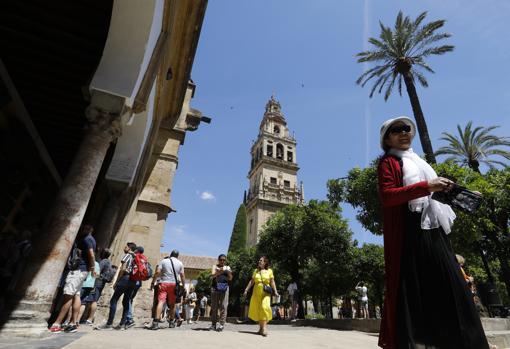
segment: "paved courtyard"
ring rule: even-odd
[[[227,324],[223,333],[211,332],[207,331],[207,323],[200,323],[191,325],[184,325],[180,328],[170,329],[166,328],[155,331],[146,330],[142,328],[133,328],[126,331],[109,330],[105,331],[96,331],[88,327],[75,334],[54,334],[47,338],[35,340],[31,339],[0,339],[0,349],[57,349],[61,348],[70,349],[114,349],[147,348],[166,348],[170,347],[185,348],[203,348],[220,347],[225,348],[259,349],[263,347],[280,348],[315,348],[356,349],[377,349],[377,335],[353,331],[342,331],[322,329],[307,327],[294,327],[287,325],[274,325],[269,327],[269,335],[265,338],[256,334],[258,327],[254,325],[241,325]]]

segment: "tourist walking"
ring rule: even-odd
[[[363,282],[358,282],[358,283],[355,288],[355,289],[358,293],[358,303],[360,307],[360,317],[366,319],[370,318],[369,317],[368,306],[368,290],[366,286],[365,286]]]
[[[294,281],[288,285],[287,290],[289,297],[289,298],[291,305],[291,312],[290,316],[291,320],[296,320],[297,315],[299,307],[299,302],[298,289],[297,285],[295,281]]]
[[[63,292],[64,297],[63,304],[57,317],[53,324],[49,328],[50,332],[57,333],[65,330],[65,332],[76,332],[78,328],[78,318],[81,304],[80,293],[82,285],[89,273],[95,273],[95,257],[96,241],[92,235],[93,229],[91,225],[84,225],[82,230],[78,235],[77,241],[74,245],[69,258],[67,267],[69,271],[65,281]],[[69,325],[64,328],[61,327],[62,322],[72,307],[72,317]]]
[[[116,273],[116,269],[111,263],[109,259],[112,253],[110,249],[104,249],[100,255],[99,269],[100,271],[98,276],[95,280],[94,289],[94,298],[90,305],[90,309],[86,324],[92,324],[94,320],[95,313],[97,309],[97,303],[101,296],[103,290],[106,284],[112,282],[113,279]]]
[[[121,320],[116,329],[121,329],[122,327],[126,327],[126,321],[129,310],[132,293],[135,287],[135,282],[130,279],[130,275],[133,269],[134,257],[134,252],[136,248],[136,244],[133,242],[128,242],[124,248],[125,255],[123,256],[117,277],[114,282],[113,289],[114,287],[114,292],[110,300],[110,308],[108,318],[106,324],[98,327],[95,329],[110,329],[113,327],[113,323],[115,316],[118,302],[121,296],[123,297],[122,301],[123,311]]]
[[[247,286],[244,292],[245,297],[252,286],[253,288],[252,297],[251,295],[248,318],[259,323],[259,329],[258,333],[266,337],[268,333],[267,326],[268,322],[272,320],[271,299],[271,293],[278,297],[279,295],[275,284],[273,272],[271,268],[269,268],[269,261],[266,256],[262,256],[259,260],[257,266],[252,275],[252,277]]]
[[[176,313],[176,298],[181,297],[181,294],[176,295],[176,288],[183,290],[185,277],[183,263],[178,259],[179,253],[177,250],[171,251],[170,257],[163,259],[159,264],[160,267],[156,270],[155,277],[160,279],[158,290],[158,302],[156,310],[153,316],[153,321],[150,330],[158,330],[160,317],[165,303],[168,305],[168,319],[169,327],[172,328],[176,326],[174,321]]]
[[[186,318],[187,324],[191,324],[193,317],[194,310],[196,306],[197,299],[197,295],[196,294],[193,286],[190,286],[190,288],[186,298],[185,306]]]
[[[456,216],[450,207],[431,198],[431,192],[449,191],[454,183],[446,178],[438,177],[433,168],[412,151],[410,144],[417,131],[413,121],[406,116],[388,120],[382,125],[380,135],[380,144],[385,152],[378,165],[378,182],[382,211],[384,236],[386,291],[379,342],[380,347],[391,349],[396,348],[414,348],[417,344],[443,349],[480,349],[489,348],[481,323],[468,287],[462,275],[446,234],[450,233],[453,222]]]
[[[226,320],[229,297],[229,283],[232,279],[233,275],[230,266],[226,265],[226,255],[220,254],[218,257],[217,264],[213,265],[211,272],[212,281],[211,294],[211,319],[212,323],[209,330],[215,330],[219,332],[223,331]],[[218,311],[219,313],[219,320],[218,317]]]
[[[198,322],[200,318],[200,317],[204,317],[206,313],[206,310],[208,299],[205,294],[203,294],[199,296],[199,310],[197,313],[196,319],[195,322]]]

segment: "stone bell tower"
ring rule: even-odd
[[[253,246],[258,242],[259,234],[267,220],[278,210],[289,204],[300,204],[304,202],[303,191],[303,184],[298,184],[297,173],[299,169],[296,159],[296,141],[289,133],[286,121],[282,113],[280,104],[273,95],[266,105],[264,115],[260,126],[258,138],[251,147],[251,166],[248,175],[250,186],[245,201],[247,212],[247,246]]]

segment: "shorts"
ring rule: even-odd
[[[80,295],[81,288],[83,283],[88,276],[88,272],[85,271],[83,272],[79,270],[69,272],[66,278],[65,283],[63,290],[63,294],[71,296]]]
[[[95,291],[96,291],[94,287],[90,288],[82,288],[80,297],[82,305],[83,304],[89,304],[95,301]]]
[[[205,313],[206,309],[204,308],[200,308],[200,316],[204,317],[205,315]]]
[[[158,302],[165,302],[168,304],[175,304],[176,300],[175,289],[176,284],[174,283],[160,283],[158,289]]]

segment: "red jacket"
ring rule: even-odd
[[[429,195],[428,185],[427,181],[420,182],[407,186],[403,186],[401,166],[398,159],[392,156],[386,155],[380,161],[378,167],[378,175],[379,195],[382,207],[383,232],[384,236],[385,274],[386,288],[385,299],[379,338],[379,346],[386,349],[396,349],[396,313],[397,297],[400,273],[400,264],[402,252],[404,225],[404,214],[406,207],[408,201],[421,197]]]

